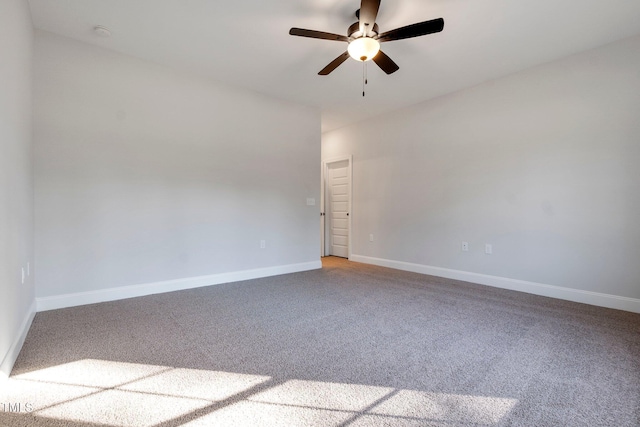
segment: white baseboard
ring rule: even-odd
[[[15,338],[10,348],[0,364],[0,382],[1,382],[9,378],[12,369],[23,345],[36,313],[36,301],[34,300],[30,306],[22,323],[19,330],[19,334]]]
[[[431,266],[357,255],[351,255],[351,261],[387,267],[402,270],[452,279],[480,284],[494,287],[524,292],[532,294],[576,302],[638,313],[640,313],[640,299],[631,298],[607,294],[550,285],[476,273]]]
[[[137,297],[161,293],[177,291],[220,284],[292,273],[322,268],[321,260],[309,262],[278,266],[224,273],[158,282],[110,288],[99,290],[37,298],[37,312],[77,306]]]

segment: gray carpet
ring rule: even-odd
[[[41,313],[37,314],[8,384],[0,394],[0,426],[196,426],[224,425],[331,426],[640,426],[640,315],[329,258],[324,259],[320,270]]]

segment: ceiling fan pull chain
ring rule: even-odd
[[[362,96],[365,97],[365,93],[366,75],[366,62],[363,61],[363,82],[362,87],[363,89]]]
[[[365,64],[365,85],[369,84],[368,83],[368,69],[367,62],[363,63]]]

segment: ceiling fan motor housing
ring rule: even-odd
[[[360,27],[359,22],[352,24],[348,29],[347,34],[350,40],[356,39],[364,36],[364,34],[360,31]],[[368,37],[375,38],[379,35],[379,28],[377,24],[378,23],[374,23],[373,29],[368,32]]]

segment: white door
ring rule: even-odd
[[[328,164],[326,185],[327,189],[327,199],[325,204],[326,208],[325,217],[328,219],[326,225],[328,229],[328,255],[348,258],[349,254],[349,196],[350,183],[349,180],[349,161],[345,160]]]

